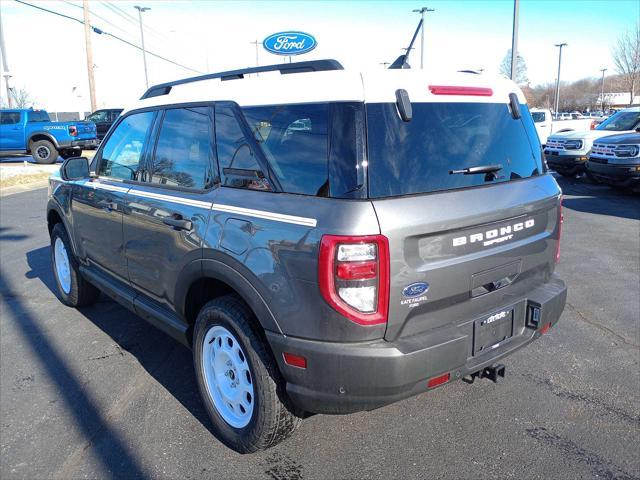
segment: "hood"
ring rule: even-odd
[[[618,145],[623,144],[635,144],[640,145],[640,133],[628,133],[626,134],[619,134],[608,136],[605,138],[601,138],[597,143]]]
[[[624,132],[601,130],[589,130],[587,131],[574,131],[558,133],[555,133],[548,138],[551,139],[570,140],[570,139],[591,141],[592,142],[599,138],[611,136],[617,136]],[[630,131],[625,133],[631,133]]]

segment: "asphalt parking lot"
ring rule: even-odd
[[[266,452],[242,456],[224,447],[209,431],[210,424],[197,392],[189,351],[104,296],[98,304],[80,311],[65,307],[54,297],[45,214],[46,188],[14,194],[0,200],[0,478],[262,478],[285,479],[339,478],[640,478],[640,197],[625,195],[580,179],[558,179],[565,193],[565,220],[559,272],[569,286],[568,304],[559,324],[535,344],[506,359],[507,377],[498,386],[485,380],[469,385],[459,382],[375,411],[347,416],[312,416],[290,440]]]

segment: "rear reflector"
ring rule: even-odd
[[[448,382],[450,379],[450,373],[446,373],[437,377],[432,378],[428,380],[427,385],[428,388],[434,388],[438,386]]]
[[[543,326],[540,330],[540,333],[541,335],[547,333],[548,330],[550,329],[551,325],[552,324],[548,323],[547,324]]]
[[[429,88],[430,92],[435,95],[455,95],[478,96],[492,96],[494,91],[490,88],[478,87],[456,86],[442,86],[430,85]]]
[[[558,263],[560,259],[560,244],[562,233],[562,229],[564,221],[563,211],[562,210],[562,205],[563,199],[561,196],[558,211],[558,237],[555,255],[555,262]]]
[[[287,352],[283,352],[283,357],[286,364],[292,366],[299,368],[306,369],[307,367],[307,362],[305,357]]]

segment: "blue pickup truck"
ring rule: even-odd
[[[0,155],[30,153],[36,162],[42,164],[50,164],[56,162],[59,155],[64,159],[77,156],[81,156],[83,148],[95,147],[97,133],[95,123],[83,121],[61,122],[52,122],[47,112],[41,110],[25,109],[1,109],[0,114]]]

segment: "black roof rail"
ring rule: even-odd
[[[318,60],[262,66],[223,72],[202,75],[169,82],[150,87],[143,95],[140,99],[144,99],[169,94],[173,86],[206,80],[215,79],[219,78],[223,81],[241,79],[247,74],[251,74],[274,71],[278,71],[282,74],[286,74],[312,72],[322,71],[343,70],[343,66],[338,61],[331,59]]]

